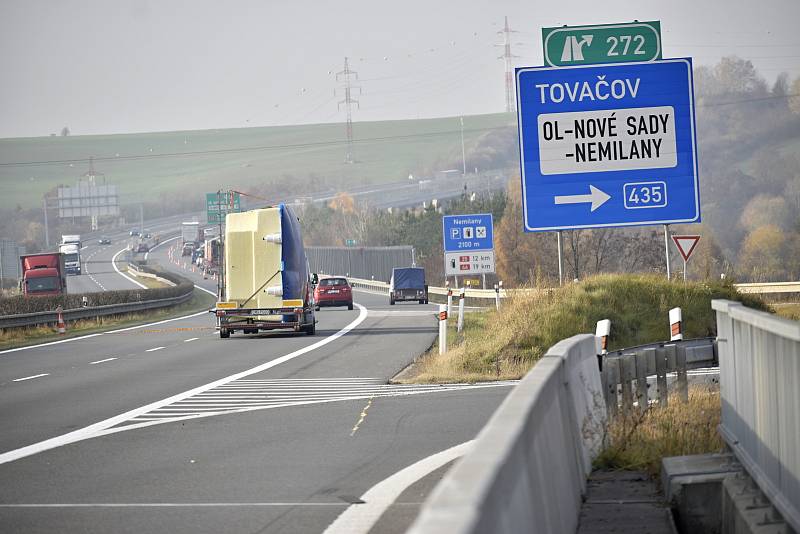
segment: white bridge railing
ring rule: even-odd
[[[736,302],[725,300],[713,300],[712,307],[717,312],[718,345],[722,407],[722,421],[720,428],[722,436],[760,488],[795,531],[800,532],[800,323],[750,309]]]

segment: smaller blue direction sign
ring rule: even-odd
[[[491,214],[470,214],[468,215],[452,215],[443,217],[443,241],[445,256],[445,275],[462,275],[495,273],[493,243],[493,220]]]

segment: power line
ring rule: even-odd
[[[276,145],[269,145],[250,147],[237,147],[221,149],[213,149],[184,152],[123,156],[94,157],[94,161],[133,161],[179,157],[199,156],[234,153],[307,148],[328,147],[340,146],[347,143],[340,140],[303,143]],[[373,142],[396,141],[419,139],[448,135],[459,134],[460,129],[424,133],[354,139],[353,144]],[[88,158],[51,160],[20,162],[0,162],[0,167],[62,165],[89,162]],[[510,127],[506,126],[465,129],[465,133],[478,133],[499,130]]]

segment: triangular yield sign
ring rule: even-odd
[[[684,261],[688,261],[696,246],[701,236],[699,235],[672,235],[671,237],[684,260]]]

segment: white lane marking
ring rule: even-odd
[[[160,347],[150,348],[152,349],[148,349],[144,352],[152,352],[164,349],[166,347],[162,346],[158,346]]]
[[[144,285],[125,274],[120,271],[116,264],[117,257],[123,252],[127,251],[127,247],[120,250],[113,256],[111,261],[113,269],[121,276],[134,284],[139,287],[143,289],[147,289],[147,286]]]
[[[113,334],[125,332],[144,328],[158,325],[174,321],[191,318],[203,315],[207,315],[210,313],[207,311],[196,312],[196,313],[180,317],[168,319],[163,320],[143,325],[134,326],[121,329],[113,330],[102,333],[104,334]]]
[[[117,358],[115,357],[110,357],[112,358],[108,358],[101,360],[95,361],[88,363],[91,365],[93,365],[107,362],[117,360]]]
[[[126,328],[81,336],[55,341],[21,347],[0,351],[0,355],[26,350],[54,345],[81,340],[104,335],[118,333],[145,328],[166,323],[195,317],[208,314],[207,310],[192,314],[164,320]]]
[[[193,337],[195,338],[191,338],[184,340],[184,343],[190,342],[200,339],[197,337]]]
[[[205,292],[215,297],[216,298],[217,297],[217,293],[202,287],[196,284],[194,286],[195,288]]]
[[[322,534],[335,534],[344,533],[349,534],[369,532],[381,516],[408,487],[430,473],[465,454],[472,445],[473,441],[469,441],[453,447],[423,459],[407,467],[375,485],[362,495],[361,499],[365,504],[351,504]]]
[[[187,508],[196,507],[297,507],[308,506],[313,507],[317,506],[322,507],[345,507],[351,504],[344,502],[227,502],[210,502],[208,503],[30,503],[8,504],[0,504],[0,508],[132,508],[187,507]]]
[[[255,367],[158,401],[110,418],[77,430],[36,443],[0,454],[0,464],[9,462],[61,446],[109,433],[110,428],[143,414],[228,383],[263,371],[279,365],[333,342],[348,333],[364,321],[368,317],[367,309],[359,304],[355,304],[361,310],[357,318],[337,332],[312,344],[280,357]]]
[[[47,373],[42,373],[44,374],[39,374],[31,376],[15,379],[14,378],[13,382],[19,382],[38,378],[48,376],[50,375]]]

